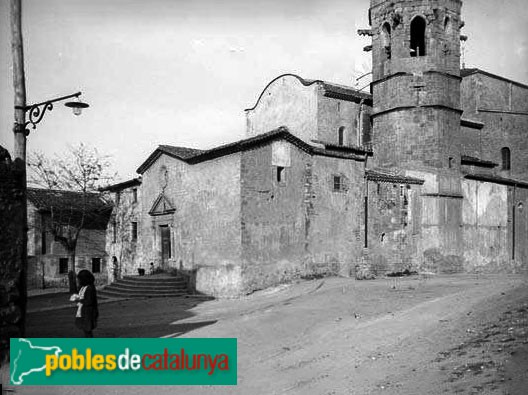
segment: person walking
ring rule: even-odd
[[[77,274],[77,278],[80,288],[79,293],[71,296],[70,301],[77,301],[77,310],[75,318],[75,325],[84,332],[84,336],[88,338],[93,337],[93,330],[97,327],[98,309],[97,295],[95,285],[95,279],[92,273],[88,270],[82,270]]]

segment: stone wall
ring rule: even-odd
[[[312,160],[310,155],[286,142],[278,141],[267,145],[243,152],[241,156],[241,209],[243,278],[245,292],[263,288],[305,274],[308,269],[304,266],[308,253],[307,248],[307,223],[304,194],[308,175]],[[277,175],[278,167],[283,168],[279,182]]]
[[[359,110],[360,104],[352,102],[325,97],[320,95],[318,100],[317,115],[318,140],[338,145],[339,128],[344,127],[343,145],[361,145],[361,140],[358,136],[360,130],[359,123]]]
[[[502,165],[501,149],[505,147],[509,148],[511,153],[511,170],[501,174],[506,176],[510,175],[516,177],[525,178],[528,171],[528,140],[526,136],[528,129],[528,87],[511,81],[481,73],[476,73],[464,78],[462,84],[462,104],[465,118],[479,121],[484,123],[484,128],[478,133],[478,139],[465,141],[464,150],[473,151],[476,156]],[[501,165],[494,170],[501,173]]]
[[[0,291],[0,364],[3,364],[9,355],[9,338],[14,337],[24,337],[23,314],[26,302],[23,262],[21,258],[24,244],[26,239],[23,227],[25,213],[23,196],[24,180],[24,164],[17,160],[12,162],[8,153],[4,148],[0,147],[0,230]]]
[[[422,214],[421,209],[421,186],[384,182],[375,182],[369,181],[369,200],[368,240],[369,256],[372,267],[372,275],[377,276],[390,273],[416,270],[419,266],[419,241],[421,237]]]

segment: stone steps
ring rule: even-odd
[[[110,298],[124,298],[147,297],[168,297],[183,296],[188,294],[187,288],[187,284],[184,278],[180,277],[142,276],[126,276],[111,284],[106,286],[102,290],[98,291],[98,296]]]

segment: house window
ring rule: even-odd
[[[68,258],[59,258],[59,274],[64,274],[68,273]]]
[[[511,153],[509,148],[508,147],[504,147],[501,149],[502,165],[502,170],[510,170],[511,168]]]
[[[138,231],[138,226],[137,222],[133,222],[131,223],[132,227],[131,232],[132,241],[137,241]]]
[[[92,273],[100,273],[101,271],[101,258],[92,258]]]
[[[383,60],[386,60],[391,59],[391,28],[389,23],[385,23],[382,27],[381,37],[383,49],[382,57],[383,55]]]
[[[47,248],[46,241],[47,243],[46,237],[46,233],[47,232],[43,231],[41,233],[41,254],[43,255],[47,254]]]
[[[277,166],[276,171],[276,179],[278,183],[279,183],[285,182],[285,167]]]
[[[453,168],[454,164],[454,159],[453,157],[449,157],[448,160],[448,166],[449,168]]]
[[[342,178],[341,176],[333,176],[333,191],[340,191],[343,189],[343,185]]]
[[[418,16],[412,20],[411,25],[411,44],[410,53],[411,57],[424,56],[426,55],[426,41],[425,37],[426,23],[422,17]]]
[[[343,126],[341,126],[338,131],[338,145],[343,146],[344,144],[344,135],[345,127]]]
[[[132,190],[133,198],[133,203],[137,203],[138,194],[137,193],[137,188],[135,188]]]

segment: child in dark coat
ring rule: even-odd
[[[77,301],[78,308],[76,314],[75,321],[75,325],[84,332],[84,337],[93,337],[93,329],[97,328],[98,311],[98,307],[96,289],[94,283],[95,283],[95,279],[92,273],[87,270],[81,270],[77,276],[78,282],[80,287],[79,294],[75,294],[69,299],[72,301]]]

